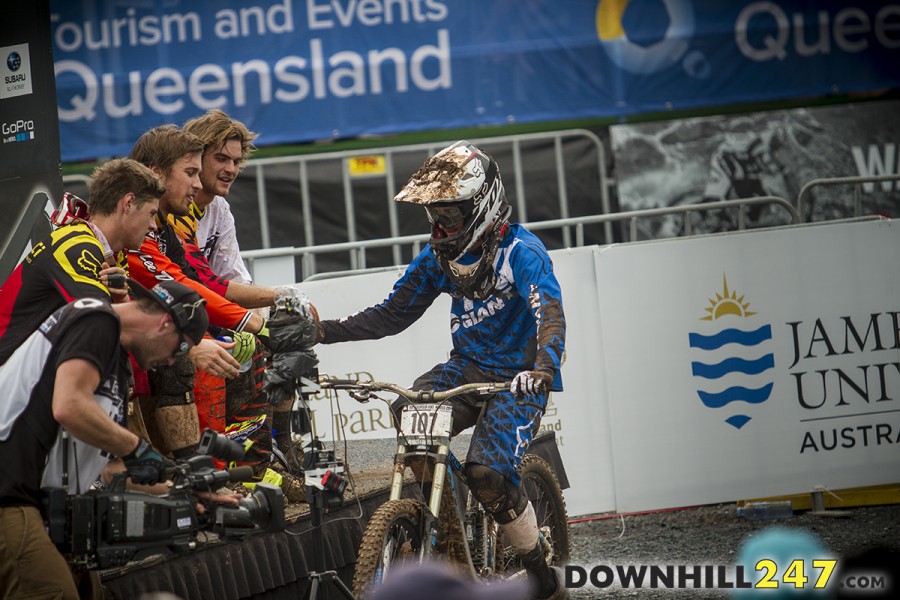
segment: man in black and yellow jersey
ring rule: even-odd
[[[37,243],[0,288],[0,365],[5,364],[15,349],[55,310],[77,298],[111,299],[111,292],[107,285],[109,274],[124,274],[125,260],[123,249],[139,248],[145,236],[156,229],[155,219],[160,198],[166,190],[151,170],[133,159],[118,159],[107,162],[94,170],[89,182],[91,216],[89,220],[78,220],[53,232],[49,238]],[[125,300],[125,291],[114,288],[113,300]]]

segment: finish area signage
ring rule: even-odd
[[[640,510],[664,496],[667,507],[888,483],[900,474],[900,321],[898,274],[887,258],[900,250],[900,237],[892,220],[809,226],[611,248],[597,255],[598,281],[618,282],[600,289],[605,375],[609,399],[618,510]]]
[[[824,1],[812,8],[806,2],[717,2],[713,0],[618,1],[606,0],[533,1],[363,0],[173,0],[126,3],[85,0],[51,0],[51,23],[64,161],[127,153],[144,130],[164,122],[180,123],[211,108],[222,108],[260,133],[259,144],[276,144],[425,130],[596,117],[900,87],[894,55],[900,42],[894,23],[900,15],[900,4]]]

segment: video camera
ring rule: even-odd
[[[160,553],[184,553],[195,548],[197,535],[202,531],[212,532],[225,539],[237,539],[258,531],[275,532],[285,529],[284,504],[281,488],[263,483],[257,484],[252,495],[239,500],[238,506],[217,504],[196,498],[194,491],[215,492],[223,483],[245,481],[252,475],[251,467],[239,467],[227,470],[217,470],[212,459],[236,460],[244,455],[240,445],[211,430],[205,430],[201,438],[198,456],[176,463],[169,473],[173,484],[165,496],[157,496],[125,489],[127,474],[117,474],[107,490],[94,490],[82,495],[68,495],[65,488],[45,488],[49,536],[72,564],[89,569],[123,566],[129,561]],[[197,502],[205,506],[205,514],[197,513]]]
[[[310,505],[315,504],[322,508],[338,508],[343,505],[344,495],[348,482],[344,475],[344,463],[336,458],[333,450],[326,450],[319,441],[315,438],[304,454],[303,461],[303,467],[307,492],[307,501]]]

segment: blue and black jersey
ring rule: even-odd
[[[458,297],[457,287],[441,269],[429,244],[412,262],[384,302],[343,319],[323,321],[325,334],[324,343],[377,339],[402,332],[419,318],[441,293],[453,294],[450,323],[453,346],[452,355],[471,361],[481,368],[509,379],[521,371],[540,369],[554,374],[553,391],[562,391],[562,383],[559,371],[565,344],[565,323],[560,290],[547,249],[539,239],[519,224],[510,226],[496,253],[494,267],[497,277],[495,293],[484,301]]]

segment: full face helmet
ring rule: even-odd
[[[493,294],[496,277],[493,266],[494,256],[505,231],[511,209],[508,204],[496,160],[466,141],[459,141],[444,149],[426,161],[395,197],[396,201],[423,205],[432,226],[430,242],[433,251],[442,269],[458,287],[462,296],[475,299],[484,299]],[[469,256],[464,265],[460,260],[468,253],[476,254],[480,252],[473,262]]]

